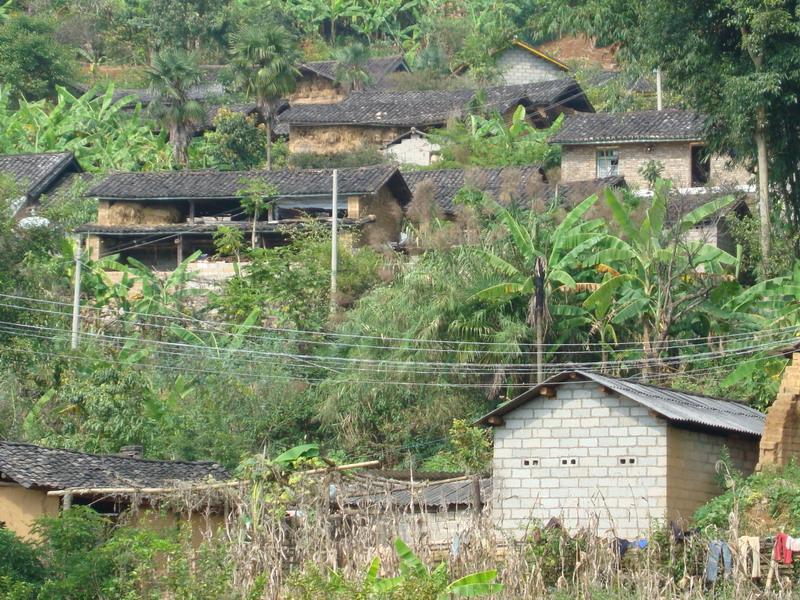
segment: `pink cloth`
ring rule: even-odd
[[[777,533],[775,540],[775,545],[773,553],[773,558],[784,564],[791,565],[793,560],[792,551],[788,546],[789,536],[783,533]]]

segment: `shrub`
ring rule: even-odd
[[[379,150],[369,147],[365,147],[360,149],[345,153],[340,153],[328,155],[313,153],[295,153],[290,155],[288,160],[289,166],[302,169],[317,168],[342,168],[366,166],[380,164],[389,161]]]

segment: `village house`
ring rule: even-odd
[[[506,47],[493,53],[498,80],[506,85],[526,84],[547,81],[568,76],[569,69],[567,65],[546,53],[538,49],[528,42],[515,38]],[[456,74],[463,75],[469,73],[467,65],[456,69]]]
[[[242,188],[259,182],[272,187],[275,195],[269,197],[271,207],[255,222],[259,247],[269,247],[286,243],[286,227],[304,227],[310,217],[329,221],[332,214],[332,171],[323,169],[294,170],[230,172],[206,171],[180,171],[121,173],[111,174],[86,193],[99,201],[97,222],[80,226],[75,233],[84,234],[93,259],[106,254],[119,254],[122,259],[132,257],[157,270],[171,270],[185,258],[198,250],[207,255],[215,254],[213,235],[221,225],[241,229],[248,239],[253,224],[241,206]],[[378,246],[398,242],[404,206],[411,200],[410,193],[396,165],[339,169],[337,214],[344,228],[359,228],[361,243]]]
[[[577,370],[557,375],[506,403],[481,418],[477,423],[494,427],[493,484],[493,521],[511,536],[521,536],[532,521],[546,522],[556,516],[569,530],[590,527],[597,521],[598,533],[630,538],[646,533],[653,520],[686,520],[697,508],[720,492],[716,466],[726,449],[735,467],[747,476],[756,466],[765,418],[759,411],[734,401],[712,398]]]
[[[498,112],[508,121],[518,105],[526,108],[528,121],[537,127],[547,127],[562,113],[594,110],[582,90],[572,78],[522,85],[493,87],[479,92],[475,90],[441,90],[400,92],[372,90],[351,93],[346,99],[334,104],[295,105],[281,115],[281,123],[289,126],[289,152],[294,153],[311,153],[332,155],[369,148],[392,152],[391,147],[395,144],[404,142],[411,131],[424,132],[445,126],[450,120],[465,117],[476,102],[482,103],[485,110]],[[438,148],[431,145],[425,150],[416,149],[417,164],[431,164],[430,154],[438,153]]]
[[[536,196],[538,191],[544,189],[546,181],[542,168],[537,165],[514,167],[453,169],[441,169],[403,172],[403,176],[411,191],[414,203],[434,206],[444,217],[454,217],[458,211],[458,194],[464,190],[472,190],[480,192],[497,202],[504,205],[525,202]]]
[[[61,511],[77,505],[85,505],[114,519],[126,510],[148,508],[148,490],[227,481],[230,477],[225,469],[213,462],[198,462],[141,459],[141,446],[128,446],[119,455],[99,455],[14,442],[0,441],[0,526],[9,529],[21,537],[29,537],[35,521],[40,516],[55,516]],[[192,525],[192,534],[196,543],[220,517],[196,515],[188,517],[173,514],[147,517],[162,526],[169,521],[174,527],[179,520],[188,518]],[[134,495],[140,499],[134,507],[131,499]]]
[[[0,176],[7,176],[12,180],[17,189],[15,191],[21,195],[11,203],[11,214],[18,218],[26,216],[37,206],[42,196],[54,193],[58,190],[71,184],[75,175],[83,171],[71,151],[58,153],[38,153],[7,155],[0,155]]]
[[[299,68],[300,76],[297,81],[295,91],[287,97],[290,104],[317,104],[334,103],[342,100],[348,96],[348,90],[336,82],[337,61],[333,60],[305,62]],[[395,55],[384,57],[369,58],[364,67],[369,77],[366,88],[380,88],[387,84],[390,74],[408,72],[408,68],[402,56]]]
[[[689,110],[667,109],[613,113],[572,114],[566,118],[560,131],[551,138],[549,142],[562,145],[561,181],[566,182],[622,175],[631,189],[647,188],[649,184],[642,171],[650,162],[663,166],[661,177],[671,180],[677,189],[729,185],[748,185],[752,177],[742,166],[729,166],[729,158],[718,155],[709,156],[704,140],[704,118],[700,115]]]

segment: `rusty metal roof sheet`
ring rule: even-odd
[[[611,377],[588,371],[575,370],[562,373],[551,378],[506,403],[479,419],[478,423],[487,424],[490,416],[502,416],[530,401],[535,401],[541,388],[557,383],[561,385],[571,385],[570,376],[578,375],[576,384],[591,380],[613,392],[649,408],[670,422],[698,426],[708,429],[761,436],[764,429],[765,415],[757,410],[744,404],[730,400],[715,398]]]

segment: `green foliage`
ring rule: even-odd
[[[213,238],[217,256],[235,256],[238,263],[241,251],[244,247],[244,235],[241,229],[229,226],[221,225],[214,234]]]
[[[329,154],[305,153],[292,153],[288,158],[288,163],[291,167],[302,169],[325,168],[345,168],[377,165],[387,162],[387,158],[377,149],[370,147],[365,147],[347,153]]]
[[[800,467],[794,461],[783,467],[770,467],[755,473],[744,480],[738,473],[733,473],[726,491],[698,509],[694,516],[696,523],[703,528],[715,527],[724,530],[729,528],[731,515],[736,514],[740,534],[758,534],[764,531],[783,531],[792,532],[800,529]]]
[[[664,164],[660,161],[650,160],[639,169],[639,173],[647,182],[652,190],[655,185],[659,178],[660,179],[664,170]]]
[[[40,581],[43,574],[43,567],[33,546],[17,537],[12,531],[0,527],[0,580],[5,577],[17,581],[32,583]],[[0,584],[0,593],[4,592],[1,584]]]
[[[515,112],[510,124],[506,124],[501,115],[494,115],[487,118],[471,115],[465,123],[460,121],[454,122],[445,129],[431,133],[431,140],[441,146],[441,160],[435,164],[437,168],[477,166],[484,167],[542,165],[546,169],[558,165],[560,158],[560,148],[547,143],[548,138],[559,130],[562,120],[561,116],[550,128],[540,130],[535,128],[527,122],[524,107],[520,106]]]
[[[742,247],[742,257],[741,272],[753,277],[760,272],[760,266],[767,264],[766,278],[775,278],[792,271],[797,249],[800,245],[800,232],[791,230],[786,223],[776,218],[771,245],[771,254],[767,262],[762,261],[760,241],[759,239],[760,227],[758,216],[747,216],[741,217],[735,214],[730,214],[725,217],[725,224],[734,242]]]
[[[224,170],[246,170],[257,168],[263,164],[266,158],[267,135],[264,126],[256,124],[256,119],[253,115],[248,116],[222,108],[218,112],[213,121],[213,129],[204,134],[202,142],[204,156],[200,160],[203,167],[208,167]]]
[[[394,577],[380,577],[381,562],[379,558],[374,558],[361,581],[354,581],[335,571],[324,574],[312,567],[294,576],[290,582],[292,600],[310,600],[314,598],[373,598],[383,600],[397,600],[408,598],[423,600],[446,600],[453,597],[483,597],[501,593],[504,588],[503,584],[496,583],[497,570],[488,570],[469,574],[450,582],[446,563],[441,563],[430,570],[402,539],[398,538],[395,542],[395,551],[399,560],[399,575]]]
[[[335,75],[336,83],[342,86],[348,91],[361,90],[365,88],[370,82],[371,77],[367,68],[370,57],[369,47],[359,43],[355,43],[336,51],[335,58],[336,62]]]
[[[248,314],[255,306],[267,314],[277,315],[279,319],[303,329],[319,329],[327,320],[330,303],[330,239],[327,229],[310,221],[306,227],[286,231],[291,240],[288,245],[271,248],[257,248],[249,253],[250,262],[244,269],[244,275],[228,280],[223,294],[217,299],[217,304],[229,318],[237,320]],[[378,282],[379,255],[367,248],[350,250],[340,246],[339,258],[338,303],[347,306]]]
[[[44,19],[21,15],[11,15],[0,21],[0,87],[3,93],[16,100],[20,96],[32,100],[55,96],[57,86],[63,86],[71,82],[75,73],[75,68],[72,50],[58,43],[54,37],[54,28],[51,22]]]
[[[155,56],[151,65],[147,70],[150,88],[155,92],[156,98],[148,107],[150,112],[168,132],[169,139],[174,149],[174,157],[177,164],[184,166],[188,164],[188,149],[195,127],[205,120],[205,111],[201,103],[190,96],[191,87],[201,82],[201,74],[195,56],[180,50],[166,50]]]
[[[93,90],[79,96],[74,96],[63,88],[57,88],[57,101],[53,104],[44,100],[30,102],[21,99],[17,109],[12,109],[8,94],[0,89],[0,152],[7,154],[29,152],[72,151],[85,170],[103,172],[109,169],[137,171],[170,168],[171,159],[164,137],[154,134],[144,121],[138,108],[131,115],[124,110],[132,98],[113,101],[113,87],[109,86],[99,97]]]

